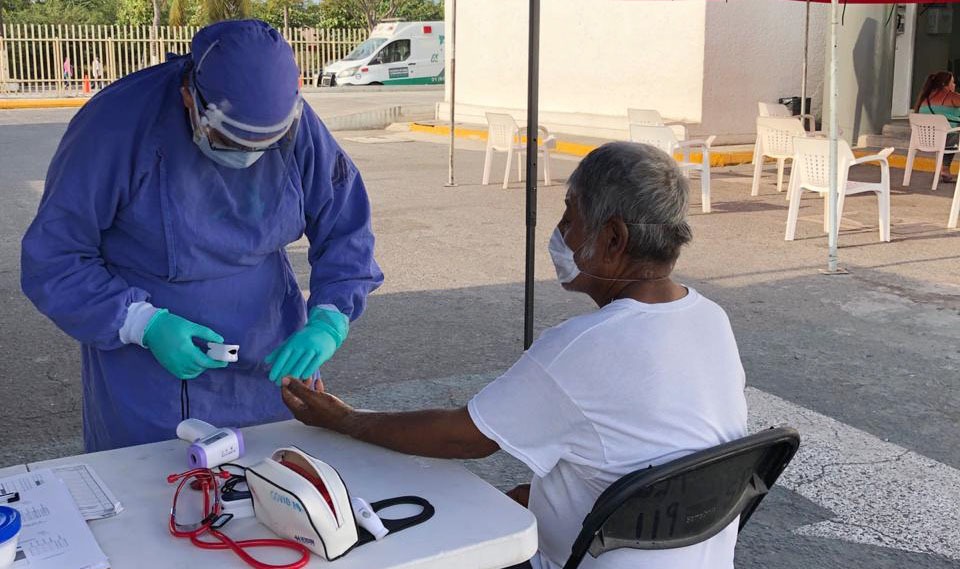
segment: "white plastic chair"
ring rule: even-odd
[[[757,141],[755,145],[753,161],[754,171],[751,189],[751,196],[759,196],[759,188],[765,156],[775,159],[777,163],[777,191],[781,193],[783,185],[783,173],[786,160],[794,160],[794,138],[803,137],[807,134],[799,120],[795,117],[757,117]],[[791,199],[789,193],[785,199]]]
[[[880,241],[890,242],[890,171],[888,158],[895,148],[885,148],[877,154],[856,159],[845,139],[839,139],[838,144],[838,192],[837,219],[838,227],[842,218],[845,196],[868,192],[876,193],[878,200]],[[829,194],[829,139],[807,137],[796,139],[794,143],[796,154],[791,178],[790,203],[785,236],[785,240],[790,241],[794,240],[801,198],[804,190],[815,192],[825,197]],[[870,162],[880,162],[881,170],[881,179],[880,183],[849,181],[849,171],[852,166]],[[824,231],[829,233],[829,199],[824,199]]]
[[[488,133],[482,181],[483,186],[489,184],[490,171],[492,164],[493,152],[506,152],[507,158],[502,189],[508,189],[509,175],[514,153],[519,153],[519,158],[517,162],[518,181],[522,181],[523,160],[526,150],[526,143],[522,141],[527,132],[527,128],[520,128],[511,115],[507,114],[487,112],[486,117],[488,124]],[[550,170],[550,151],[556,148],[556,138],[550,134],[546,128],[541,126],[538,130],[539,134],[539,142],[538,151],[543,163],[545,185],[551,185]]]
[[[943,162],[945,154],[957,154],[959,149],[945,150],[946,140],[949,133],[960,132],[960,127],[952,129],[944,115],[910,113],[909,118],[911,129],[911,136],[902,185],[909,186],[915,157],[917,152],[932,152],[937,154],[937,161],[931,190],[936,190],[938,186]]]
[[[813,114],[792,115],[791,110],[784,105],[776,103],[770,103],[758,102],[758,115],[761,117],[791,117],[798,118],[808,123],[807,129],[810,133],[816,131],[816,120]]]
[[[627,108],[628,122],[631,125],[648,126],[668,126],[673,130],[678,140],[681,141],[688,139],[688,132],[685,124],[677,121],[665,122],[659,112],[655,110],[641,109],[633,109]]]
[[[674,131],[669,126],[647,126],[631,124],[629,128],[630,132],[630,140],[634,142],[648,144],[659,148],[671,156],[679,149],[682,153],[682,160],[678,161],[678,166],[685,176],[689,176],[689,172],[693,170],[699,170],[701,174],[701,193],[702,211],[709,214],[711,210],[710,187],[710,148],[716,137],[712,135],[705,140],[689,140],[679,141]],[[691,150],[700,149],[702,154],[700,162],[691,162],[690,157]]]
[[[955,186],[955,190],[950,213],[947,227],[950,229],[958,229],[958,218],[960,218],[960,176],[958,180]]]

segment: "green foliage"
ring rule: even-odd
[[[54,0],[1,0],[3,7],[3,14],[5,23],[62,24],[94,24],[151,25],[156,17],[161,24],[202,26],[219,20],[257,17],[280,29],[284,26],[284,11],[286,7],[289,27],[368,28],[384,18],[399,18],[410,21],[443,20],[443,0],[306,0],[155,0]]]
[[[408,21],[427,21],[444,19],[444,5],[443,0],[436,1],[432,0],[324,0],[320,3],[319,10],[321,18],[318,25],[328,28],[371,28],[384,18],[398,18]]]
[[[358,9],[356,0],[323,0],[320,4],[319,10],[320,14],[320,19],[319,26],[326,28],[361,28],[367,25],[362,11]]]
[[[202,0],[202,11],[205,23],[211,23],[226,20],[247,18],[251,16],[252,12],[251,0]]]
[[[208,21],[205,14],[203,5],[198,2],[191,1],[189,3],[192,7],[188,21],[188,25],[197,27],[206,25]]]
[[[252,17],[260,19],[281,30],[284,25],[284,9],[287,8],[288,24],[290,28],[309,27],[315,27],[320,25],[320,15],[321,9],[319,4],[310,0],[259,0],[253,3]]]
[[[113,24],[116,20],[117,0],[47,0],[43,1],[23,0],[1,0],[3,5],[4,22],[10,24]]]
[[[153,5],[151,0],[117,0],[116,23],[123,25],[151,25],[153,18]]]
[[[444,5],[443,0],[436,2],[429,0],[415,0],[403,2],[397,11],[396,16],[406,21],[444,21]]]
[[[167,22],[171,26],[183,26],[188,24],[189,18],[192,14],[190,10],[196,7],[191,6],[188,0],[171,0],[170,5]]]

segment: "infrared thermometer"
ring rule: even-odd
[[[177,436],[182,440],[192,443],[188,449],[188,463],[190,468],[213,468],[240,458],[244,453],[244,443],[242,434],[238,429],[228,428],[219,428],[197,419],[190,418],[183,421],[177,427]]]

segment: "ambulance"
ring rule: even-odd
[[[444,84],[444,21],[427,22],[389,22],[378,24],[371,33],[370,37],[342,59],[325,66],[320,77],[320,86],[352,85],[409,85]]]

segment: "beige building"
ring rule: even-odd
[[[786,0],[677,0],[544,0],[541,5],[540,122],[558,131],[607,138],[627,138],[626,108],[658,109],[665,118],[687,122],[693,134],[718,134],[718,143],[740,143],[753,141],[758,101],[776,102],[778,98],[800,95],[803,56],[805,3]],[[864,135],[880,132],[892,117],[904,117],[927,73],[960,64],[960,32],[952,33],[953,7],[930,7],[850,4],[846,6],[839,37],[840,123],[845,138],[855,143]],[[485,111],[505,111],[525,120],[528,4],[525,0],[457,0],[456,75],[457,87],[456,120],[483,124]],[[828,51],[829,5],[811,4],[808,85],[814,115],[822,116]],[[438,117],[449,117],[449,84],[446,101],[438,110]],[[453,2],[446,1],[448,31]]]

